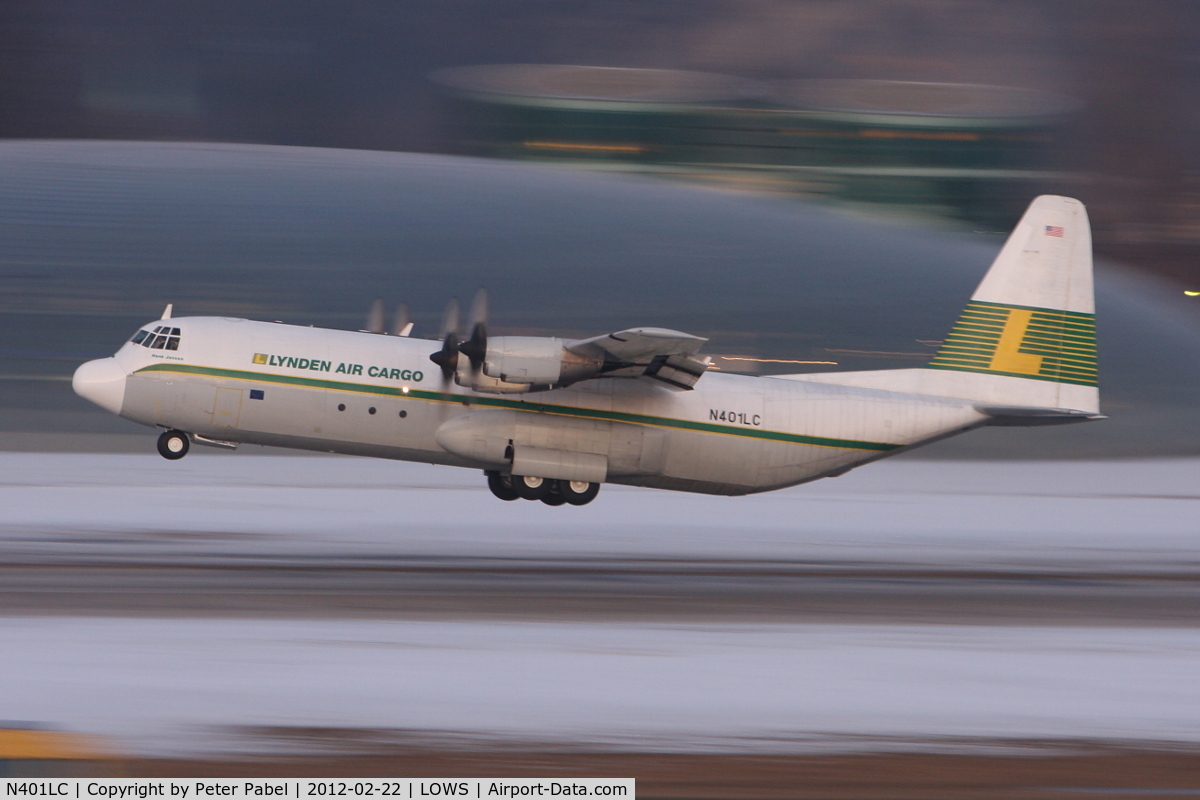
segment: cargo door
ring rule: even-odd
[[[243,397],[243,389],[217,388],[212,421],[214,428],[237,428]]]

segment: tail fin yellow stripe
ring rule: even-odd
[[[1096,387],[1098,380],[1094,314],[975,301],[971,301],[930,364],[930,368],[996,374]]]

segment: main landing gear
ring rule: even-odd
[[[178,430],[169,430],[161,434],[157,442],[158,451],[165,459],[176,460],[183,458],[188,452],[190,447],[190,440],[186,433]]]
[[[531,476],[515,476],[503,475],[494,471],[486,472],[489,488],[495,496],[502,500],[509,501],[518,499],[539,500],[548,505],[555,506],[566,504],[581,506],[590,502],[598,495],[600,484],[583,481],[572,481],[547,479]]]

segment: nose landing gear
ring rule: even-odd
[[[581,506],[590,502],[598,495],[600,484],[583,481],[573,481],[546,479],[533,476],[514,476],[504,475],[494,471],[486,472],[489,490],[499,499],[509,501],[519,498],[531,500],[539,500],[550,506],[559,506],[565,504]]]
[[[161,434],[157,442],[158,452],[165,458],[169,460],[177,460],[183,458],[188,452],[190,448],[190,441],[187,434],[178,430],[170,430]]]

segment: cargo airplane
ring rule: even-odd
[[[142,328],[112,356],[84,363],[73,376],[77,394],[124,418],[162,429],[157,448],[166,459],[181,459],[193,444],[230,448],[246,443],[468,467],[484,471],[491,491],[502,500],[522,498],[554,505],[589,503],[605,482],[713,494],[744,495],[842,474],[857,466],[983,426],[1061,425],[1099,418],[1090,228],[1085,209],[1076,199],[1042,195],[1032,202],[934,357],[925,368],[764,376],[709,371],[710,359],[697,354],[706,339],[663,328],[635,328],[586,339],[487,335],[485,302],[477,301],[473,322],[460,337],[456,312],[449,312],[440,341],[409,337],[410,324],[384,335],[215,317],[162,318]]]

